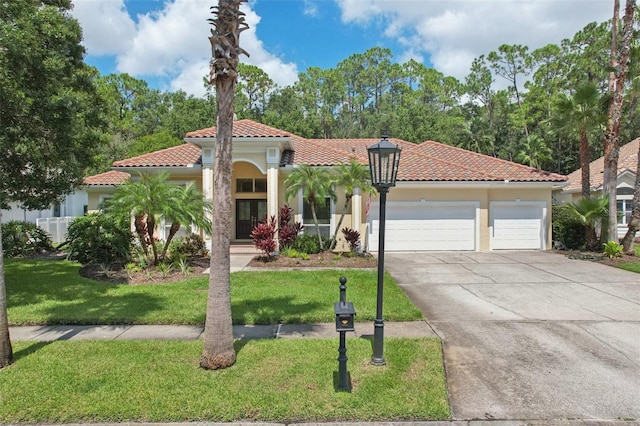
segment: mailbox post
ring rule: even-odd
[[[340,277],[340,301],[334,304],[334,309],[336,317],[336,330],[340,335],[338,363],[338,390],[349,390],[351,388],[347,370],[346,339],[345,335],[347,331],[355,331],[354,323],[355,311],[352,302],[346,302],[346,277]]]

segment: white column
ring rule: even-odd
[[[355,188],[354,193],[352,199],[352,229],[362,233],[361,231],[362,213],[361,209],[362,203],[360,192],[359,188]]]
[[[213,162],[215,150],[213,146],[202,147],[202,148],[202,191],[204,196],[207,201],[212,202],[213,200]],[[211,250],[211,239],[204,235],[203,231],[199,230],[200,234],[205,240],[207,247]]]
[[[278,164],[269,164],[267,172],[267,213],[268,217],[275,216],[277,221],[278,215],[278,196],[279,198],[278,189]]]

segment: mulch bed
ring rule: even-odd
[[[376,258],[368,254],[348,256],[348,255],[331,252],[322,252],[324,253],[311,254],[308,260],[297,258],[291,258],[280,255],[268,259],[260,256],[255,257],[249,264],[250,267],[261,268],[320,268],[343,269],[366,268],[377,268],[377,262]]]

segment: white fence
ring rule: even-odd
[[[66,233],[69,223],[75,219],[75,217],[68,217],[58,217],[40,218],[36,219],[36,224],[50,235],[53,243],[57,243],[62,242],[65,240]]]

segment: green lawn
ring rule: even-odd
[[[353,386],[352,392],[338,392],[334,388],[338,338],[327,340],[304,339],[288,340],[253,340],[236,342],[238,359],[233,367],[220,371],[203,371],[197,365],[203,342],[195,341],[180,342],[170,341],[15,342],[15,363],[0,372],[0,417],[3,423],[149,422],[194,421],[269,421],[274,422],[400,420],[448,419],[450,415],[439,340],[435,339],[385,339],[386,367],[370,366],[371,342],[365,339],[347,338],[348,368]]]
[[[67,261],[27,260],[7,259],[5,265],[9,322],[14,325],[41,324],[203,324],[206,306],[208,276],[193,278],[179,283],[140,285],[112,284],[89,280],[79,276],[79,264]],[[318,270],[314,271],[269,271],[233,273],[231,277],[233,320],[235,324],[312,323],[334,321],[333,303],[339,300],[339,278],[343,275],[347,277],[347,299],[353,302],[357,313],[356,321],[369,321],[375,318],[377,271],[351,270],[344,271]],[[405,321],[421,319],[420,311],[413,305],[388,274],[385,279],[384,302],[384,313],[386,321]]]
[[[640,273],[640,263],[636,263],[630,262],[629,263],[625,263],[617,266],[620,268],[623,269],[637,273]],[[636,257],[640,257],[640,244],[634,244],[634,248],[636,256]]]

